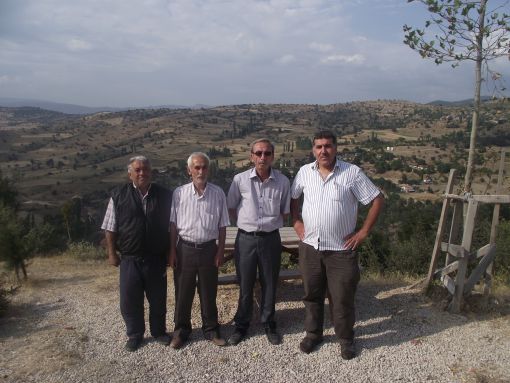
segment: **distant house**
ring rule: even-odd
[[[426,175],[425,177],[424,175],[423,182],[425,184],[432,184],[432,180],[430,176]]]
[[[401,192],[407,193],[411,193],[415,192],[415,191],[414,187],[408,184],[403,184],[399,186],[401,187],[400,188]]]

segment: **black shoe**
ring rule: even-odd
[[[142,342],[142,338],[138,337],[134,337],[128,339],[125,345],[125,349],[128,351],[133,352],[135,351],[141,346]]]
[[[178,335],[174,335],[171,341],[170,346],[174,349],[179,349],[183,347],[185,343],[185,340],[183,339]]]
[[[312,352],[316,347],[318,345],[322,342],[322,338],[317,339],[314,339],[309,337],[304,337],[306,338],[303,338],[299,345],[300,350],[305,353],[308,354]]]
[[[156,342],[165,346],[168,346],[171,342],[172,339],[170,335],[165,333],[165,334],[155,337]]]
[[[234,332],[231,335],[228,340],[228,343],[231,345],[236,345],[242,341],[245,337],[246,335],[246,331],[238,328],[236,328]]]
[[[266,335],[269,342],[270,343],[273,345],[277,345],[281,343],[281,338],[280,334],[278,334],[275,328],[267,327],[266,326],[265,331]]]
[[[354,343],[352,342],[348,342],[350,343],[341,343],[341,356],[344,360],[348,360],[352,359],[356,356],[355,351]]]
[[[223,337],[220,336],[222,335],[216,334],[211,338],[211,342],[215,345],[221,347],[226,346],[227,344],[227,343]]]

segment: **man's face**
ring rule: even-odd
[[[131,170],[127,173],[130,179],[137,188],[146,189],[150,185],[152,173],[151,169],[149,165],[143,162],[139,161],[134,161],[131,165]]]
[[[274,159],[274,155],[273,150],[270,144],[265,142],[257,142],[253,147],[251,155],[251,160],[257,170],[265,172],[268,171],[271,166]]]
[[[316,159],[321,167],[330,167],[334,164],[336,160],[337,148],[335,144],[333,143],[332,139],[327,139],[321,138],[314,141],[313,149],[313,153]]]
[[[188,173],[192,178],[193,183],[198,186],[203,186],[207,183],[208,171],[209,170],[207,162],[203,157],[199,156],[193,156],[192,159],[192,163],[191,167],[188,167]]]

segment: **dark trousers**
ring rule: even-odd
[[[319,339],[323,337],[324,314],[324,302],[327,289],[331,297],[330,301],[333,325],[337,336],[341,342],[351,342],[354,337],[355,310],[354,303],[356,290],[360,277],[358,261],[355,251],[318,251],[308,244],[300,243],[299,248],[299,265],[302,277],[305,293],[303,300],[305,307],[305,324],[306,336],[315,339]]]
[[[237,327],[244,330],[248,329],[252,317],[253,305],[253,291],[258,269],[261,288],[261,301],[260,316],[262,324],[267,327],[275,327],[275,312],[276,290],[278,282],[281,260],[281,240],[279,232],[276,231],[266,236],[255,236],[238,232],[235,244],[235,259],[237,279],[239,284],[240,289],[238,307],[234,320]]]
[[[197,275],[198,277],[198,292],[200,300],[200,304],[202,323],[202,328],[204,335],[207,339],[211,339],[219,330],[217,305],[216,304],[218,277],[218,269],[215,265],[215,257],[217,249],[217,245],[213,242],[203,248],[195,248],[179,242],[177,246],[177,267],[174,271],[175,299],[175,310],[174,319],[175,325],[174,332],[174,336],[178,336],[185,340],[188,338],[192,330],[191,321],[192,304],[197,286]]]
[[[121,313],[126,325],[127,336],[131,338],[136,337],[143,337],[145,331],[144,308],[144,292],[149,304],[149,317],[150,331],[151,335],[155,337],[160,336],[166,333],[166,311],[167,291],[166,260],[165,256],[151,257],[133,257],[129,256],[121,258],[120,269],[120,305]]]

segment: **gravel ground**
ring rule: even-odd
[[[156,343],[147,334],[142,348],[133,354],[124,350],[124,327],[118,307],[118,270],[103,264],[82,262],[69,258],[36,259],[30,266],[30,281],[16,292],[6,317],[0,320],[0,381],[11,382],[307,382],[427,382],[510,382],[510,318],[502,313],[454,315],[447,313],[431,303],[417,291],[398,283],[362,281],[357,298],[356,346],[358,357],[350,361],[342,361],[330,322],[326,320],[325,341],[316,352],[306,355],[299,351],[298,345],[303,335],[304,308],[301,301],[302,289],[300,281],[284,282],[279,286],[277,312],[278,327],[284,338],[281,345],[273,346],[268,343],[259,321],[254,319],[248,338],[237,346],[219,348],[203,339],[200,329],[199,308],[196,301],[193,309],[194,329],[190,342],[182,349],[177,351]],[[233,330],[231,322],[236,310],[237,286],[226,286],[219,289],[218,306],[224,335],[228,336]],[[173,285],[169,283],[169,302],[168,329],[173,329]]]

